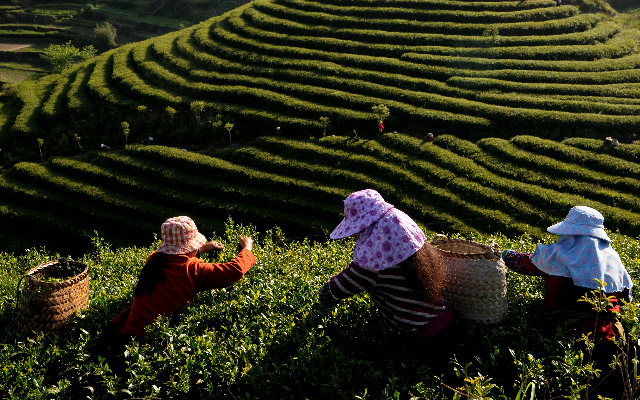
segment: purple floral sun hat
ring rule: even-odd
[[[604,218],[602,214],[595,209],[585,206],[574,206],[569,212],[566,218],[561,222],[546,228],[549,233],[560,235],[579,235],[595,237],[606,241],[610,243],[611,241],[604,229]]]
[[[339,239],[347,237],[362,231],[376,222],[388,211],[394,206],[386,202],[376,190],[369,189],[358,191],[353,193],[344,200],[344,218],[340,224],[336,227],[330,235],[330,239]]]
[[[393,266],[403,261],[415,253],[424,245],[426,238],[423,232],[409,216],[384,201],[382,197],[377,191],[369,189],[353,193],[345,201],[345,218],[329,236],[333,239],[338,239],[350,236],[356,233],[360,233],[354,249],[353,261],[363,268],[372,271],[379,271]]]

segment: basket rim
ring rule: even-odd
[[[74,285],[84,280],[88,277],[90,268],[87,264],[71,260],[67,261],[53,260],[34,267],[24,274],[29,279],[29,284],[40,288],[54,290],[63,288]],[[32,275],[52,266],[64,264],[62,262],[69,262],[67,263],[84,267],[84,270],[78,274],[64,281],[54,282],[45,282],[38,279]]]
[[[443,256],[467,259],[481,259],[496,260],[501,258],[501,251],[497,243],[492,246],[468,240],[451,238],[444,235],[435,235],[431,242],[431,243]],[[436,246],[445,243],[459,243],[469,245],[485,251],[476,253],[470,253],[458,252],[442,249]]]

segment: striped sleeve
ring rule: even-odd
[[[348,267],[330,279],[329,284],[330,292],[335,299],[340,300],[350,297],[364,291],[371,290],[377,284],[377,273],[365,269],[352,262]]]

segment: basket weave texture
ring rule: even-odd
[[[73,261],[61,261],[55,260],[40,265],[28,271],[22,292],[19,305],[21,310],[26,304],[26,308],[17,322],[17,329],[24,332],[37,331],[49,332],[58,330],[63,327],[70,316],[79,308],[87,308],[89,296],[89,266]],[[81,269],[80,273],[65,281],[55,282],[45,282],[40,279],[47,275],[47,269],[66,264]],[[33,293],[37,293],[29,300]]]
[[[438,252],[442,257],[446,271],[446,284],[443,296],[452,311],[463,318],[476,322],[487,324],[494,324],[500,322],[505,316],[508,310],[506,280],[506,269],[498,246],[490,246],[470,241],[459,239],[453,239],[442,236],[436,236],[431,243],[435,246]]]

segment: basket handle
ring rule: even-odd
[[[28,306],[33,297],[41,291],[38,287],[37,289],[32,292],[14,320],[11,321],[5,328],[5,332],[8,332],[13,329],[16,324]],[[17,312],[19,302],[20,294],[20,286],[24,278],[35,279],[32,275],[23,275],[18,282],[16,292],[16,310]]]
[[[436,234],[433,239],[432,238],[431,244],[434,245],[438,242],[443,242],[450,239],[445,235],[441,234]]]
[[[497,257],[499,260],[502,256],[502,252],[500,246],[493,240],[492,240],[490,245],[491,250]]]

